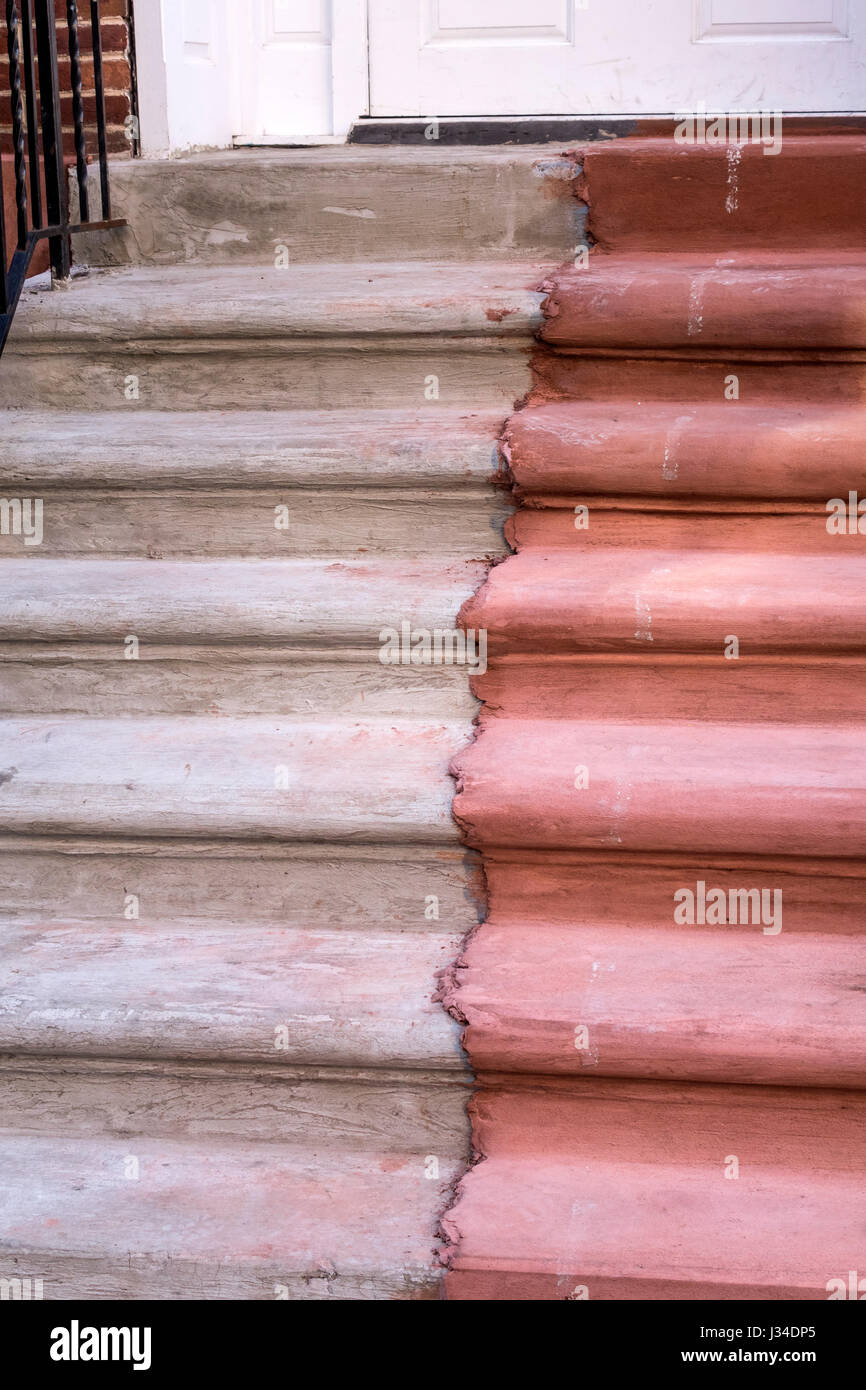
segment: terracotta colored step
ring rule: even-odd
[[[541,336],[554,347],[615,348],[866,349],[866,257],[860,252],[837,253],[832,259],[816,260],[815,254],[781,256],[771,252],[737,253],[710,260],[694,254],[592,255],[586,269],[565,268],[546,282],[545,321]]]
[[[738,862],[714,857],[656,861],[648,856],[535,854],[498,851],[485,858],[491,909],[483,930],[473,934],[449,983],[445,1003],[467,1025],[463,1043],[481,1071],[793,1085],[863,1087],[866,971],[866,878],[860,864],[781,863],[748,855]],[[685,888],[693,895],[692,924],[674,921]],[[706,925],[706,918],[718,910],[721,895],[724,925]],[[700,911],[701,893],[712,909]]]
[[[866,851],[866,721],[853,718],[849,724],[764,724],[747,722],[747,711],[725,723],[655,720],[648,714],[640,721],[537,719],[512,707],[507,717],[486,718],[479,739],[453,762],[459,785],[453,811],[470,845],[485,849],[495,846],[528,848],[860,857]],[[581,780],[589,786],[575,787],[578,768]]]
[[[862,935],[785,934],[783,893],[772,870],[724,874],[701,868],[681,883],[697,896],[698,878],[708,893],[722,885],[727,907],[731,894],[757,888],[758,898],[732,900],[750,925],[673,927],[674,897],[668,893],[669,925],[663,927],[527,924],[509,913],[492,916],[468,946],[461,964],[468,981],[453,1002],[469,1023],[463,1042],[481,1072],[608,1076],[759,1084],[866,1087],[866,942]]]
[[[828,1282],[862,1266],[862,1241],[852,1213],[857,1211],[866,1163],[866,1098],[859,1092],[591,1081],[541,1085],[512,1078],[506,1085],[487,1084],[472,1101],[475,1142],[485,1160],[473,1168],[445,1222],[453,1243],[447,1297],[471,1300],[677,1300],[827,1300]]]
[[[625,401],[618,406],[594,401],[557,401],[516,412],[506,430],[506,453],[519,497],[535,499],[558,494],[580,500],[588,495],[781,500],[847,498],[849,488],[856,485],[866,430],[866,408],[854,405],[841,409],[805,405],[799,401],[753,405],[747,401],[700,403],[685,399],[677,402]]]
[[[863,246],[866,228],[866,139],[861,135],[795,135],[781,121],[781,151],[767,155],[761,144],[678,144],[672,139],[619,139],[590,145],[578,152],[583,174],[575,193],[589,202],[589,231],[604,249],[669,251],[680,246],[684,252],[771,247],[841,249]]]
[[[739,638],[743,655],[764,652],[827,651],[863,652],[866,647],[866,553],[855,536],[853,550],[846,546],[847,537],[828,537],[824,514],[817,514],[796,527],[788,553],[756,553],[748,548],[748,524],[733,516],[715,523],[730,530],[730,549],[651,548],[651,536],[643,547],[640,517],[629,545],[630,517],[621,515],[616,520],[622,544],[582,544],[584,533],[575,533],[572,514],[520,517],[517,534],[531,532],[533,545],[492,570],[484,588],[463,609],[460,621],[469,628],[487,628],[490,655],[541,653],[673,651],[722,653],[729,635]],[[814,531],[815,542],[825,553],[797,553],[796,530]],[[571,552],[559,547],[567,537]],[[707,519],[702,522],[707,532],[714,523]],[[545,548],[542,537],[554,538]]]

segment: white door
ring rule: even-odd
[[[422,116],[570,114],[662,114],[705,109],[718,112],[770,109],[794,112],[853,112],[866,108],[866,0],[369,0],[370,112],[373,116]]]
[[[355,119],[368,111],[366,0],[232,0],[237,91],[235,143],[262,144],[310,140],[315,143],[343,140]]]

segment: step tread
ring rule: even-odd
[[[294,642],[313,646],[358,645],[379,650],[381,630],[408,622],[413,627],[453,632],[457,613],[484,576],[484,562],[444,556],[420,562],[399,554],[395,556],[190,560],[26,558],[0,560],[0,638],[38,640],[91,638],[116,641],[122,658],[124,636],[134,633],[141,642],[206,642],[230,639],[247,644],[265,641]]]
[[[132,837],[181,836],[254,840],[453,844],[457,837],[450,810],[451,784],[446,774],[449,757],[471,737],[470,723],[387,718],[328,722],[219,717],[199,717],[2,719],[0,725],[3,759],[0,828],[13,833]]]
[[[112,923],[80,921],[7,921],[0,924],[0,1049],[3,1053],[251,1061],[276,1065],[462,1068],[456,1026],[433,999],[437,975],[452,959],[460,938],[446,932],[263,925],[246,922],[187,925],[157,921],[123,921]]]
[[[866,254],[842,251],[823,261],[814,254],[755,251],[710,258],[703,254],[652,253],[594,253],[585,268],[564,268],[548,280],[543,338],[554,347],[715,348],[862,350],[866,345]]]
[[[485,1160],[470,1170],[443,1225],[458,1243],[449,1277],[449,1298],[569,1299],[581,1285],[592,1299],[827,1299],[828,1281],[857,1267],[858,1240],[850,1221],[862,1187],[866,1108],[862,1094],[778,1088],[584,1081],[580,1087],[521,1088],[518,1078],[510,1091],[487,1087],[474,1100],[476,1143]],[[736,1181],[729,1176],[732,1157],[739,1163]],[[543,1158],[538,1154],[539,1135],[545,1136]]]
[[[516,412],[506,428],[506,455],[519,493],[526,497],[591,494],[685,498],[820,500],[847,494],[857,470],[866,423],[864,406],[815,406],[795,400],[784,406],[771,403],[753,404],[744,400],[715,404],[684,399],[678,402],[634,402],[553,401]]]
[[[737,636],[744,654],[838,650],[860,655],[866,646],[866,555],[845,545],[860,538],[828,534],[825,512],[788,519],[701,518],[680,522],[661,518],[651,529],[643,516],[620,513],[604,519],[591,511],[588,532],[576,532],[572,514],[549,512],[519,515],[515,531],[526,547],[492,570],[485,586],[463,609],[462,622],[487,630],[491,653],[664,652],[723,654],[729,635]],[[701,530],[709,538],[703,549],[696,542]]]
[[[743,709],[727,721],[673,720],[647,709],[641,718],[612,722],[604,718],[527,718],[512,698],[509,718],[482,716],[482,734],[453,763],[459,786],[453,811],[472,847],[489,849],[495,846],[547,850],[589,850],[862,857],[866,852],[866,796],[863,773],[866,726],[858,708],[848,723],[822,723],[818,712],[811,723],[789,725],[782,716],[774,723],[749,722]],[[584,786],[575,787],[576,768],[585,768]]]
[[[4,1181],[0,1205],[6,1255],[17,1254],[20,1269],[44,1280],[44,1297],[111,1297],[115,1287],[145,1298],[275,1298],[275,1287],[287,1282],[291,1298],[332,1297],[370,1298],[412,1297],[436,1283],[435,1232],[437,1218],[461,1165],[442,1158],[437,1180],[425,1180],[425,1157],[418,1154],[331,1153],[252,1141],[198,1143],[167,1138],[97,1136],[90,1139],[0,1134]],[[128,1178],[130,1156],[138,1161],[138,1178]]]
[[[499,468],[493,445],[503,423],[503,411],[482,410],[472,413],[442,409],[436,411],[339,409],[216,411],[197,414],[183,411],[47,411],[9,410],[4,416],[4,487],[14,480],[55,485],[102,485],[114,488],[169,487],[175,491],[193,487],[273,485],[298,487],[391,485],[406,488],[483,485]]]
[[[20,348],[30,341],[62,348],[63,344],[90,340],[134,342],[215,337],[223,343],[236,339],[382,339],[401,335],[496,339],[530,336],[541,323],[538,264],[361,263],[340,262],[275,268],[250,266],[135,268],[96,272],[74,280],[64,292],[36,289],[22,296],[10,344]]]
[[[865,953],[862,934],[785,932],[784,889],[774,898],[775,875],[765,872],[724,876],[742,889],[768,887],[768,918],[779,908],[776,935],[765,936],[762,920],[725,926],[624,926],[524,923],[505,913],[491,919],[469,945],[463,960],[468,982],[455,999],[469,1026],[464,1041],[476,1068],[489,1072],[614,1076],[757,1084],[866,1087],[866,1018],[861,995]],[[575,1049],[575,1024],[588,1028],[587,1049]],[[672,922],[675,901],[670,894],[666,902]],[[707,892],[720,877],[708,872]]]

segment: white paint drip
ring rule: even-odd
[[[666,435],[664,450],[664,459],[662,467],[662,475],[665,480],[675,480],[678,475],[678,461],[676,457],[676,452],[683,432],[688,425],[692,423],[693,417],[684,415],[676,418],[674,424]]]
[[[375,219],[377,215],[374,211],[368,208],[358,209],[352,209],[331,206],[323,208],[323,212],[327,213],[363,219]]]
[[[635,598],[636,622],[635,639],[652,642],[652,614],[648,603],[637,593]]]
[[[730,214],[737,210],[739,203],[739,168],[742,156],[742,147],[738,145],[729,145],[726,152],[727,164],[727,186],[728,190],[725,203],[726,211]]]
[[[699,336],[703,327],[703,299],[704,285],[703,276],[699,275],[692,279],[689,296],[687,333],[690,337]]]

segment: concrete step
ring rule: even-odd
[[[323,410],[245,410],[204,412],[136,410],[10,411],[4,418],[4,487],[77,490],[203,492],[280,487],[304,491],[328,488],[471,491],[483,488],[502,466],[495,445],[506,412],[471,408],[465,412],[421,407],[408,410],[362,410],[353,406]]]
[[[376,1300],[437,1298],[438,1280],[434,1254],[437,1217],[461,1168],[458,1161],[404,1151],[373,1154],[363,1148],[323,1152],[311,1144],[290,1148],[267,1141],[159,1138],[137,1135],[71,1137],[62,1133],[25,1135],[0,1133],[0,1156],[7,1179],[0,1197],[0,1221],[7,1232],[7,1260],[26,1277],[42,1279],[42,1297],[53,1300],[343,1299]]]
[[[127,231],[76,238],[76,257],[94,265],[219,263],[272,265],[278,248],[284,246],[291,262],[423,259],[473,260],[520,259],[554,263],[566,259],[580,241],[583,207],[572,195],[573,161],[558,146],[461,149],[439,147],[433,139],[422,149],[343,147],[289,150],[242,150],[191,155],[170,160],[122,161],[111,165],[113,214],[129,219]]]
[[[436,1298],[439,1278],[433,1253],[439,1213],[448,1200],[448,1184],[458,1177],[466,1134],[466,1079],[457,1072],[300,1068],[290,1064],[203,1063],[88,1058],[86,1062],[56,1056],[0,1058],[0,1110],[6,1118],[0,1139],[9,1179],[0,1198],[8,1272],[43,1280],[44,1299],[207,1299]]]
[[[0,378],[0,406],[77,409],[83,397],[100,409],[195,410],[390,408],[404,410],[507,409],[528,388],[527,351],[541,322],[538,268],[531,264],[374,263],[322,264],[288,267],[145,268],[98,273],[73,281],[68,289],[28,292],[18,310]]]
[[[495,440],[502,426],[502,413],[342,412],[269,412],[159,413],[11,412],[3,487],[41,503],[41,539],[36,547],[23,530],[0,535],[0,557],[67,556],[204,558],[214,556],[286,557],[319,555],[472,557],[505,553],[502,529],[510,509],[504,492],[495,492],[489,481],[502,467]]]
[[[432,999],[437,977],[457,952],[460,938],[446,932],[280,926],[249,921],[192,926],[149,919],[107,924],[73,920],[46,922],[0,921],[0,1053],[283,1063],[309,1067],[462,1068],[457,1026]]]
[[[366,651],[378,662],[383,628],[400,629],[404,621],[414,628],[453,632],[457,613],[483,577],[484,564],[446,556],[413,562],[404,555],[371,558],[249,559],[191,560],[37,559],[0,560],[0,637],[6,640],[115,642],[122,658],[126,636],[134,633],[142,644],[266,646],[270,643],[315,649],[349,647]]]
[[[313,711],[307,721],[280,721],[261,716],[226,720],[210,717],[131,719],[21,719],[0,721],[3,756],[0,831],[44,835],[217,838],[279,841],[451,844],[458,838],[450,813],[451,785],[447,772],[449,758],[469,739],[472,725],[407,719],[321,722]]]

